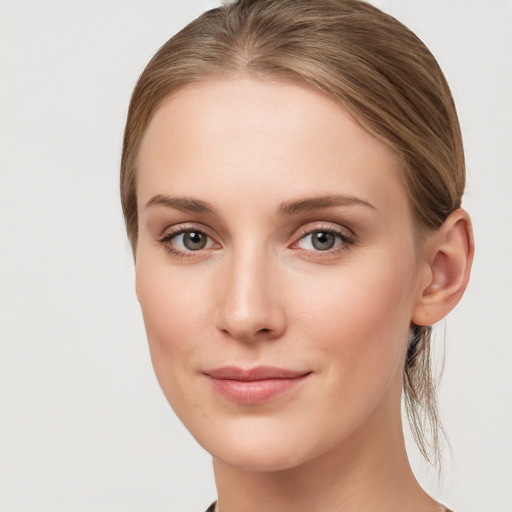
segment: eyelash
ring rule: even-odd
[[[338,255],[343,252],[356,243],[356,238],[345,229],[336,228],[331,225],[327,226],[317,225],[312,226],[308,225],[301,229],[297,241],[291,245],[296,245],[298,244],[309,236],[311,236],[315,233],[328,233],[333,235],[338,238],[342,242],[337,246],[323,251],[321,250],[312,250],[302,249],[304,256],[308,259],[326,258]]]
[[[196,228],[192,226],[188,227],[179,227],[166,232],[158,241],[160,245],[162,245],[168,253],[170,253],[173,257],[182,258],[192,258],[196,257],[196,253],[200,253],[202,250],[192,251],[193,250],[183,251],[175,248],[171,243],[172,240],[176,238],[180,235],[193,232],[198,233],[206,237],[211,240],[214,239],[206,233],[205,230]]]
[[[301,249],[307,259],[316,259],[340,254],[356,243],[356,238],[345,230],[335,228],[331,226],[317,226],[305,227],[300,231],[297,239],[290,247],[294,250],[301,250],[292,247],[315,233],[329,233],[339,238],[341,242],[338,246],[324,251],[320,250],[313,250]],[[174,257],[186,259],[197,257],[196,253],[200,253],[205,249],[183,251],[175,248],[170,242],[180,235],[193,232],[198,233],[213,241],[213,238],[204,230],[190,226],[188,227],[180,227],[166,232],[157,242],[165,248],[165,250]]]

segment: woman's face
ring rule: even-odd
[[[140,152],[138,173],[139,237],[136,252],[136,287],[145,322],[155,372],[166,397],[187,428],[213,456],[236,468],[274,470],[295,467],[319,456],[354,445],[355,440],[384,439],[389,426],[399,421],[401,380],[411,318],[426,278],[421,256],[415,241],[413,219],[395,155],[382,143],[359,126],[339,105],[317,92],[296,84],[247,79],[206,81],[178,91],[157,112],[145,134]]]

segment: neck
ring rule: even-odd
[[[233,467],[218,459],[214,459],[214,469],[219,499],[219,512],[280,512],[291,509],[295,512],[386,511],[406,510],[439,511],[445,510],[424,492],[414,477],[407,458],[401,424],[400,409],[390,416],[390,408],[384,406],[374,414],[367,424],[339,445],[320,456],[293,468],[277,471],[248,471]]]

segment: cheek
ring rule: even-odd
[[[169,401],[173,402],[173,391],[180,388],[180,382],[194,369],[190,367],[192,360],[190,356],[196,349],[198,344],[203,337],[200,333],[203,324],[204,308],[208,306],[207,294],[198,293],[198,287],[187,279],[186,272],[173,272],[167,266],[146,262],[142,258],[137,261],[136,276],[137,295],[142,311],[154,370],[161,386]]]
[[[381,254],[379,260],[380,264],[341,267],[321,276],[317,275],[308,283],[296,281],[292,293],[295,303],[291,310],[300,311],[300,316],[296,317],[296,325],[315,347],[330,359],[330,378],[344,381],[348,387],[382,385],[397,372],[401,374],[412,310],[415,271],[412,258],[399,261],[392,255]],[[311,290],[307,295],[303,290]]]

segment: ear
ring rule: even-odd
[[[464,210],[458,209],[450,214],[440,228],[427,238],[423,246],[424,276],[420,286],[411,321],[416,325],[423,326],[432,325],[446,316],[459,302],[465,290],[469,280],[474,252],[474,245],[472,228],[469,216]]]

